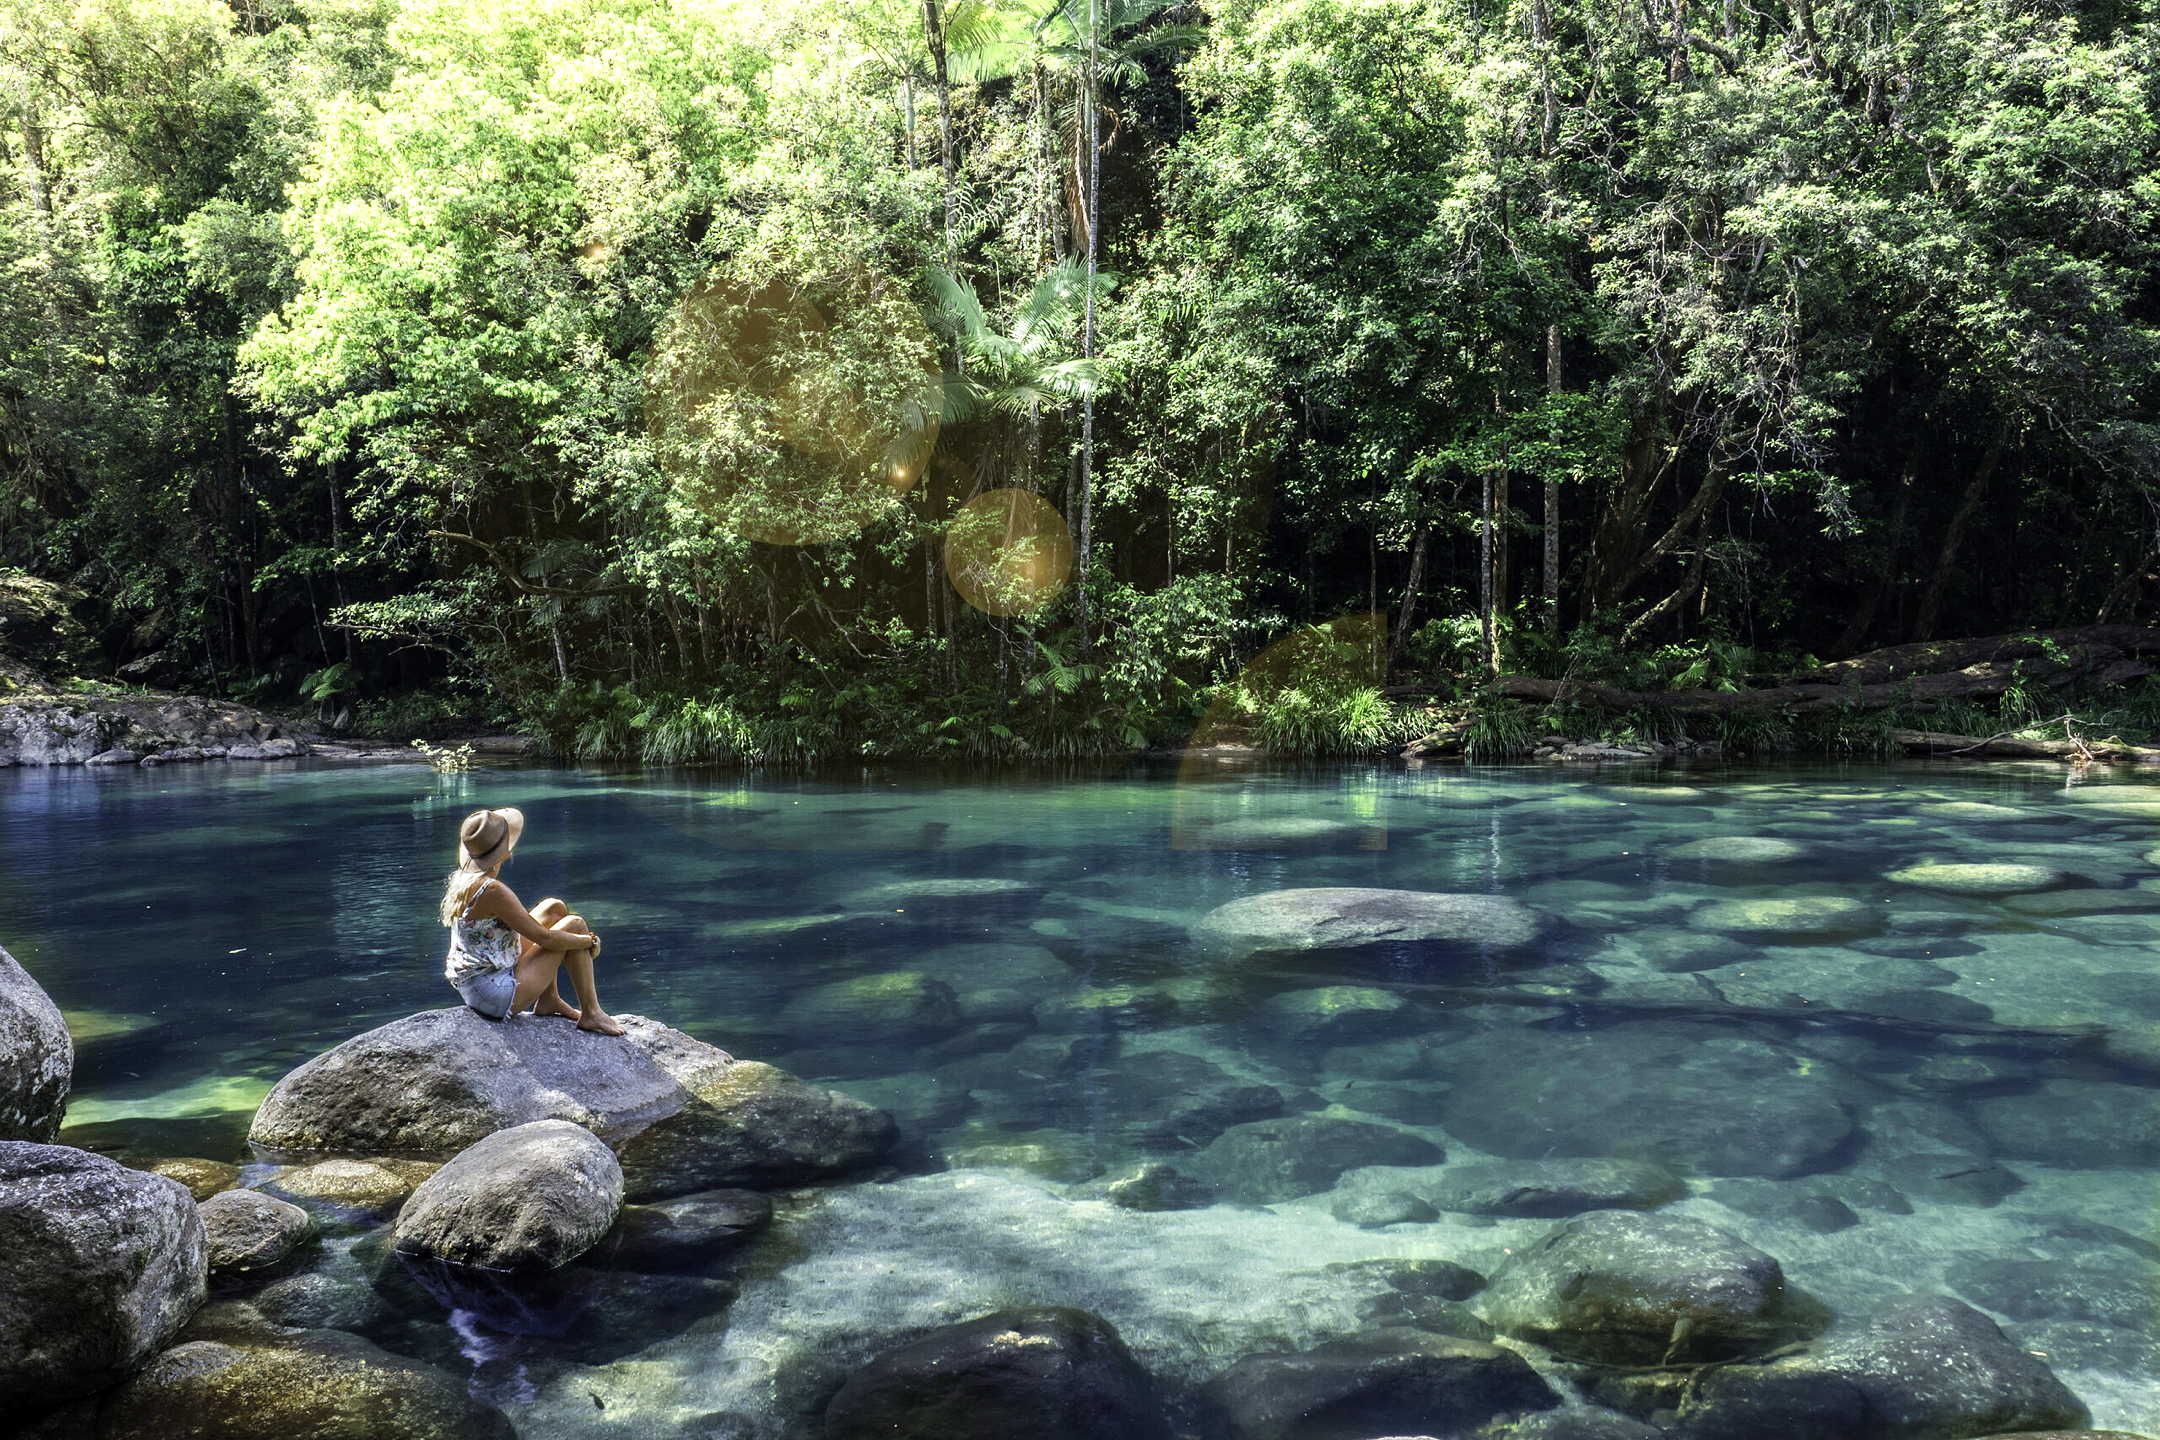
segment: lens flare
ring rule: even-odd
[[[682,497],[731,535],[777,545],[820,544],[855,536],[884,517],[916,483],[934,450],[938,431],[939,373],[935,343],[901,289],[866,276],[798,286],[779,280],[751,283],[715,276],[682,299],[660,332],[646,373],[645,417],[656,460]]]
[[[1037,495],[1021,489],[1003,488],[979,494],[966,503],[948,526],[944,550],[946,573],[954,588],[971,607],[990,615],[1005,617],[1034,614],[1051,604],[1064,591],[1073,567],[1073,541],[1060,511]]]

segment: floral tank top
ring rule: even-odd
[[[500,919],[492,917],[471,918],[471,907],[494,881],[490,878],[475,889],[464,910],[451,924],[450,946],[445,964],[445,978],[454,985],[488,973],[513,970],[521,947],[519,937]]]

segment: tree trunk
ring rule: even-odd
[[[1982,459],[1969,478],[1957,509],[1953,514],[1945,531],[1934,574],[1924,595],[1912,632],[1916,642],[1934,638],[1942,604],[1964,537],[1980,507],[2005,443],[2007,426],[1999,426]]]
[[[1557,635],[1560,629],[1560,484],[1556,475],[1548,473],[1544,482],[1544,517],[1542,531],[1542,579],[1545,602],[1544,627],[1548,634]],[[1546,374],[1548,395],[1559,396],[1563,387],[1561,333],[1558,324],[1548,325],[1546,337]],[[1548,84],[1547,99],[1549,113],[1550,93]]]
[[[926,37],[932,60],[938,98],[944,245],[947,268],[957,265],[957,235],[955,158],[952,132],[948,59],[938,0],[924,0],[923,8]]]
[[[1387,660],[1387,672],[1393,673],[1402,645],[1412,627],[1425,568],[1430,531],[1429,527],[1420,526],[1414,542],[1397,621],[1390,639]]]
[[[1098,257],[1100,157],[1098,74],[1100,20],[1097,0],[1090,0],[1087,66],[1084,83],[1087,154],[1086,245],[1083,338],[1083,357],[1092,361],[1095,354],[1096,328],[1095,292]],[[1077,613],[1083,651],[1089,644],[1089,586],[1092,558],[1092,471],[1094,444],[1094,404],[1092,391],[1083,396],[1077,583]]]

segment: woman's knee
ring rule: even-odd
[[[531,910],[533,917],[545,924],[552,925],[571,912],[567,902],[557,897],[549,897],[538,902]]]

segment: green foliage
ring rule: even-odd
[[[474,747],[469,743],[452,746],[436,746],[423,739],[415,739],[410,742],[411,747],[419,751],[437,773],[446,775],[463,773],[471,768],[474,757]]]
[[[1471,761],[1488,762],[1514,758],[1531,753],[1541,732],[1538,717],[1529,707],[1510,701],[1494,701],[1477,706],[1463,744],[1464,753]]]

